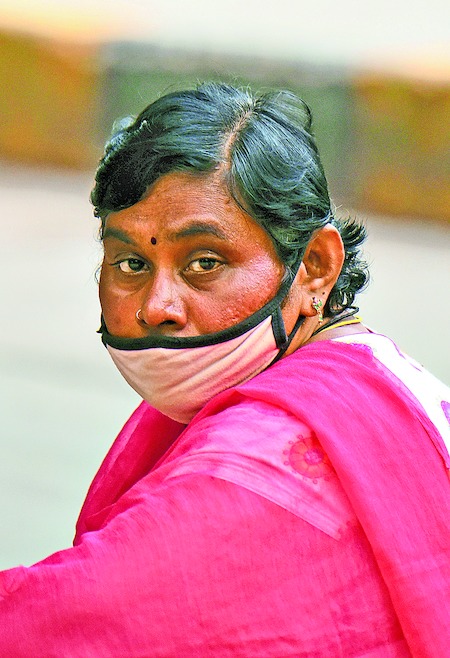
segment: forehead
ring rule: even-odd
[[[218,175],[203,176],[182,172],[175,172],[163,176],[154,183],[142,200],[136,206],[143,203],[148,207],[157,207],[161,202],[169,213],[182,214],[197,211],[204,209],[208,211],[213,209],[219,213],[236,206]]]
[[[192,174],[179,172],[164,175],[156,181],[142,200],[129,208],[110,214],[106,220],[104,236],[105,240],[110,234],[109,228],[117,228],[155,234],[159,239],[164,238],[171,240],[192,236],[202,233],[209,233],[223,239],[241,240],[255,242],[266,248],[269,253],[275,253],[271,238],[259,224],[236,204],[218,176],[197,176]]]

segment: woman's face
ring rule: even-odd
[[[260,308],[275,295],[281,283],[284,268],[267,233],[230,198],[219,179],[213,176],[201,177],[185,173],[171,173],[162,177],[154,184],[146,197],[132,207],[109,214],[104,231],[104,257],[100,279],[100,297],[104,319],[109,332],[113,335],[132,338],[153,335],[188,337],[212,333],[229,327],[245,319]],[[138,308],[143,322],[136,319]]]

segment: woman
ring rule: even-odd
[[[92,199],[101,222],[104,256],[100,279],[103,341],[119,370],[144,400],[122,430],[92,484],[78,521],[74,546],[34,566],[1,573],[1,656],[242,656],[443,657],[449,645],[449,540],[447,531],[449,391],[399,351],[391,341],[366,329],[357,315],[353,297],[366,284],[366,272],[358,252],[365,233],[359,225],[334,219],[307,107],[287,91],[257,96],[228,86],[213,84],[160,98],[131,123],[122,125],[109,143],[98,170]]]

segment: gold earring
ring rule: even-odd
[[[317,299],[314,295],[312,298],[312,305],[318,316],[319,323],[320,325],[323,321],[323,314],[322,309],[323,303],[321,299]]]

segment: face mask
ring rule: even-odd
[[[119,371],[135,391],[152,406],[176,421],[187,424],[204,405],[217,394],[231,387],[249,380],[283,355],[304,319],[301,315],[290,335],[286,335],[281,309],[281,304],[291,285],[293,276],[283,282],[276,296],[258,311],[245,320],[229,328],[212,334],[183,338],[155,336],[133,339],[115,337],[109,334],[103,322],[100,331],[102,339]]]

